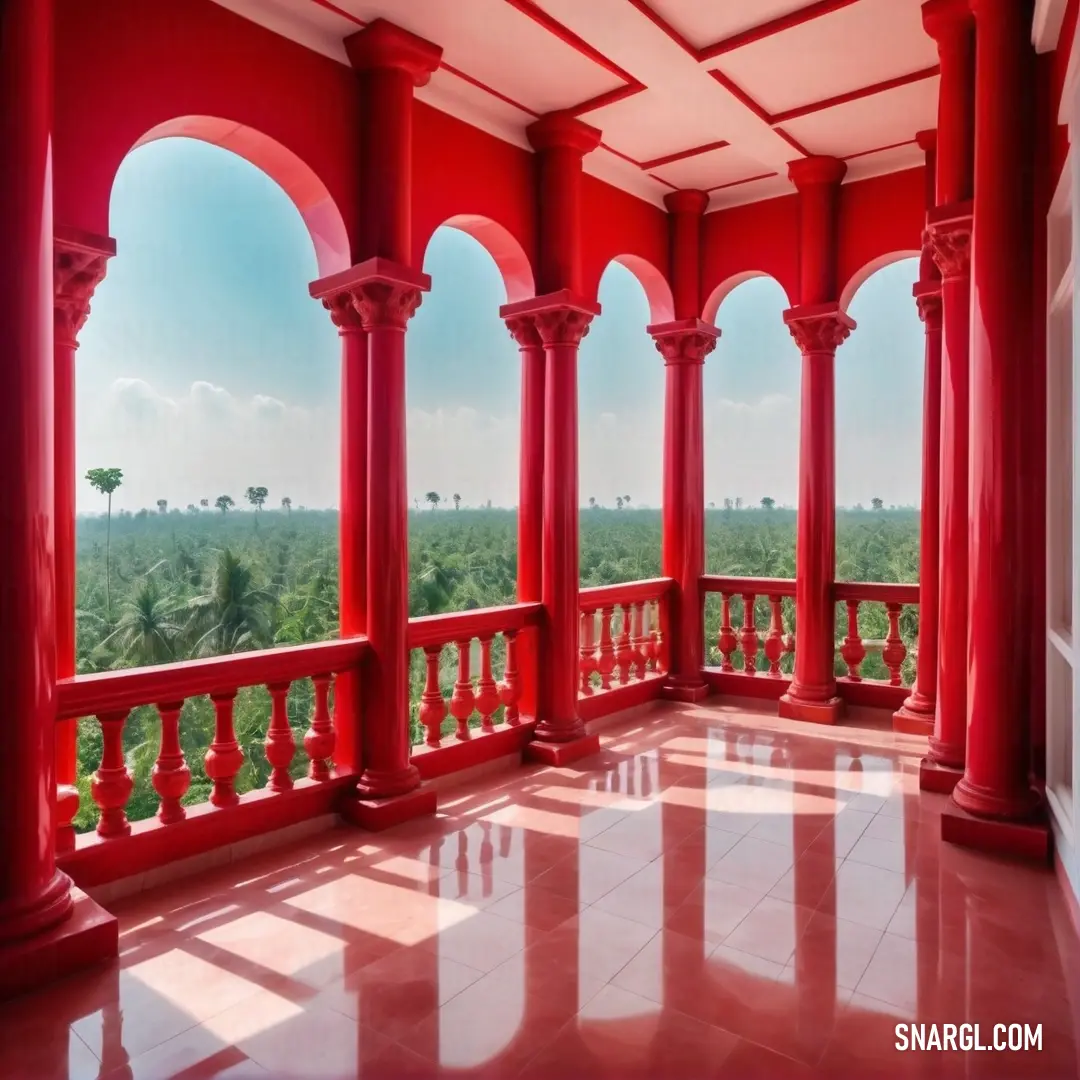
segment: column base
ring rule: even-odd
[[[942,840],[961,846],[996,854],[1006,855],[1047,864],[1051,861],[1053,849],[1052,832],[1044,814],[1025,822],[1006,821],[976,817],[951,802],[941,812],[941,834]]]
[[[781,696],[778,703],[778,715],[782,718],[827,725],[835,725],[844,712],[844,703],[838,696],[820,701],[806,701],[795,697],[788,693]]]
[[[116,958],[118,954],[118,920],[78,888],[72,888],[73,909],[71,915],[51,930],[0,945],[0,1001],[38,988],[53,981]]]
[[[363,800],[384,800],[408,794],[420,786],[421,778],[417,767],[409,763],[405,768],[392,772],[364,769],[356,785],[356,796]]]
[[[600,751],[600,740],[598,734],[586,735],[568,742],[553,743],[535,739],[524,746],[523,757],[525,761],[542,763],[549,766],[562,767]]]
[[[338,807],[339,814],[348,822],[369,831],[381,831],[416,818],[435,814],[437,807],[437,794],[434,788],[421,786],[407,793],[382,799],[368,799],[356,792],[351,792],[342,799]]]
[[[900,708],[894,712],[892,724],[894,732],[920,736],[932,736],[934,729],[935,715],[934,708],[922,709],[913,697],[909,697]]]
[[[1034,789],[1028,788],[1009,795],[1003,796],[993,790],[976,785],[965,777],[958,784],[953,793],[953,798],[958,808],[974,816],[1002,821],[1025,822],[1034,820],[1040,808],[1040,796]]]
[[[673,678],[664,682],[662,686],[660,695],[663,699],[691,703],[701,701],[709,695],[710,689],[700,678],[683,681]]]
[[[921,790],[947,795],[951,795],[958,782],[963,776],[963,769],[957,769],[932,761],[929,757],[925,757],[920,761],[919,774],[919,786]]]

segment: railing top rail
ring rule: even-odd
[[[906,604],[917,604],[919,600],[919,583],[839,582],[835,582],[833,588],[834,599],[838,601],[856,600]]]
[[[674,579],[666,577],[655,578],[616,584],[583,588],[579,589],[579,605],[585,610],[593,610],[612,604],[643,602],[662,599],[674,585]]]
[[[439,645],[509,631],[518,631],[539,621],[544,606],[538,602],[522,603],[416,617],[409,619],[408,644],[410,649]]]
[[[115,712],[125,712],[143,705],[170,703],[208,694],[225,694],[247,686],[289,682],[314,675],[339,673],[356,665],[368,646],[364,636],[352,637],[140,668],[127,669],[77,676],[59,681],[57,685],[57,719],[61,720]]]
[[[740,576],[702,575],[701,585],[703,592],[719,592],[731,594],[753,594],[759,596],[794,596],[796,591],[796,580],[792,578],[747,577]]]

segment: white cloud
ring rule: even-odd
[[[78,433],[78,476],[97,465],[122,467],[126,479],[115,501],[118,508],[152,507],[159,497],[178,507],[227,492],[240,502],[246,486],[260,483],[270,488],[272,506],[288,493],[296,506],[330,507],[339,503],[339,419],[338,404],[306,409],[260,393],[245,401],[208,382],[194,382],[185,396],[172,400],[141,379],[118,378],[99,399],[81,402]],[[430,410],[411,408],[407,415],[409,498],[414,499],[433,489],[447,498],[458,491],[466,505],[518,503],[519,419],[516,412],[495,415],[463,406]],[[713,397],[705,400],[705,489],[707,502],[737,496],[752,504],[767,494],[782,504],[796,504],[798,487],[799,404],[796,397],[772,393],[752,402]],[[634,504],[660,506],[662,489],[662,405],[656,401],[646,407],[579,416],[580,500],[612,505],[618,495],[630,495]],[[881,495],[888,504],[918,502],[920,431],[880,429],[865,436],[841,434],[837,451],[838,501],[846,505]],[[100,511],[100,499],[86,484],[78,484],[78,510]]]

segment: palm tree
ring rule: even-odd
[[[183,626],[174,618],[180,608],[172,596],[162,593],[156,582],[151,579],[145,579],[134,595],[126,600],[115,630],[101,643],[103,647],[114,646],[122,666],[147,666],[169,662],[175,659],[175,644]]]
[[[455,506],[455,510],[458,510],[460,507],[461,498],[460,494],[455,493],[452,497]]]
[[[622,496],[617,496],[616,503],[617,509],[621,510],[623,508],[624,500]]]
[[[209,507],[209,500],[206,498],[201,498],[199,504],[199,505],[203,510]]]
[[[291,514],[292,505],[292,501],[290,497],[286,496],[281,499],[281,506],[286,509],[287,513]]]
[[[625,494],[622,498],[624,505],[628,506],[631,502],[631,497]]]
[[[118,468],[96,468],[87,471],[86,478],[92,486],[101,493],[106,494],[108,499],[107,510],[106,573],[107,613],[111,613],[110,549],[111,543],[111,494],[121,486],[123,477],[122,470]]]
[[[235,505],[234,500],[228,495],[219,495],[215,501],[215,507],[221,511],[224,514]]]
[[[197,636],[192,647],[193,655],[221,655],[261,646],[269,642],[271,635],[270,609],[275,602],[269,592],[256,586],[252,569],[227,548],[220,552],[214,571],[209,592],[188,601],[191,616],[190,631]]]
[[[425,500],[431,504],[432,510],[436,510],[441,500],[440,495],[434,491],[429,491],[425,496]]]
[[[763,497],[761,500],[761,507],[766,510],[772,510],[775,506],[775,499],[768,497]]]
[[[876,497],[871,500],[872,509],[879,511],[883,509],[883,499]]]
[[[156,503],[159,514],[163,514],[167,513],[168,503],[166,499],[158,499]]]
[[[595,509],[597,507],[597,503],[595,497],[589,497],[588,504],[591,509]]]

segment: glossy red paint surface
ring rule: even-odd
[[[341,828],[115,902],[126,950],[114,964],[8,1006],[0,1018],[0,1077],[38,1080],[159,1076],[379,1077],[676,1078],[846,1080],[922,1076],[960,1080],[985,1060],[990,1075],[1060,1080],[1077,1075],[1078,1026],[1073,1011],[1080,946],[1053,873],[1044,867],[1010,866],[1008,889],[1001,888],[1001,865],[939,840],[943,797],[918,792],[912,770],[917,741],[876,726],[838,728],[828,740],[754,710],[679,705],[616,726],[604,735],[601,754],[564,773],[529,768],[510,778],[492,806],[490,780],[464,785],[443,815],[364,836]],[[998,1022],[1042,1024],[1042,1050],[1015,1053],[897,1052],[896,1024],[979,1023],[984,1043]]]
[[[1024,143],[1024,102],[1032,71],[1021,6],[1005,0],[978,0],[973,5],[976,21],[976,124],[974,226],[972,259],[970,527],[969,542],[968,749],[965,774],[953,794],[957,805],[973,814],[999,818],[1022,818],[1031,812],[1037,800],[1029,785],[1029,666],[1010,654],[999,631],[1007,625],[1024,640],[1031,630],[1030,580],[1024,562],[1023,526],[1014,508],[1025,505],[1024,446],[1030,416],[1003,423],[1017,401],[1024,401],[1025,358],[1030,331],[1022,298],[1030,270],[1030,239],[1025,228],[1026,209],[1024,188],[1013,166]]]
[[[5,781],[0,788],[0,964],[5,964],[2,945],[59,923],[71,914],[70,880],[56,872],[54,855],[56,623],[54,564],[54,440],[52,199],[49,142],[52,108],[52,6],[44,0],[8,0],[0,6],[0,139],[6,151],[0,157],[0,233],[5,239],[0,259],[0,464],[10,501],[0,518],[0,642],[0,680],[5,696],[4,718],[0,723],[0,760],[4,761]]]

